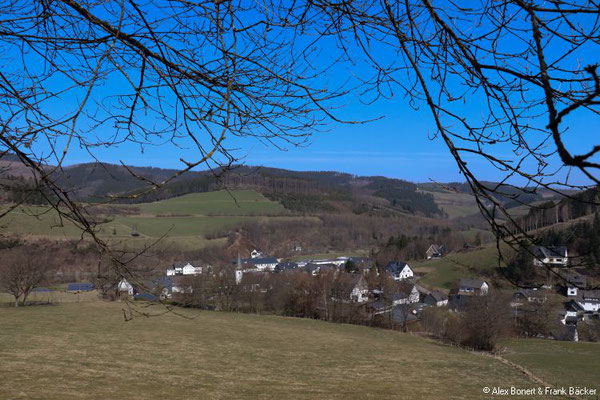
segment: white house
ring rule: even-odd
[[[198,275],[202,273],[202,267],[200,266],[196,267],[189,263],[187,263],[182,269],[183,276],[184,275]]]
[[[398,261],[394,262],[390,262],[385,268],[385,270],[393,279],[398,281],[408,279],[414,277],[414,272],[407,263]]]
[[[398,293],[392,296],[392,300],[393,306],[403,304],[407,304],[418,303],[420,295],[415,285],[410,285],[410,288],[406,288]]]
[[[535,246],[531,249],[534,255],[534,265],[539,267],[543,266],[558,267],[566,267],[568,264],[568,252],[565,246]]]
[[[368,296],[369,292],[367,283],[362,275],[354,278],[354,285],[350,295],[351,300],[355,301],[358,303],[362,303],[368,301]]]
[[[583,309],[584,311],[595,312],[600,311],[600,290],[580,290],[579,294],[575,300]]]
[[[260,251],[256,249],[254,249],[251,253],[251,258],[259,258],[263,257],[263,253]]]
[[[474,294],[485,295],[488,293],[489,286],[485,281],[478,279],[466,278],[462,278],[459,283],[458,293],[464,295]]]
[[[439,291],[433,291],[426,295],[426,296],[423,303],[433,306],[441,307],[443,306],[447,306],[448,302],[448,296],[445,294]]]
[[[197,275],[201,274],[203,270],[201,266],[195,266],[190,262],[186,262],[184,263],[180,263],[174,264],[171,268],[167,269],[166,274],[167,276],[184,275]],[[199,263],[195,262],[196,265],[199,265]]]
[[[565,288],[566,286],[566,293],[568,297],[576,297],[578,294],[578,289],[586,289],[586,277],[583,275],[575,271],[572,271],[562,277],[566,280]]]
[[[118,284],[117,288],[119,293],[127,293],[127,295],[132,296],[134,295],[134,288],[124,277]]]

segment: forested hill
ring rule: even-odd
[[[147,191],[148,182],[161,182],[175,174],[176,170],[147,167],[126,166],[103,163],[87,163],[69,166],[56,171],[54,177],[63,187],[67,187],[77,200],[90,202],[101,201],[110,195],[123,197],[118,202],[135,203],[157,201],[191,193],[206,192],[225,189],[252,189],[284,205],[290,211],[302,213],[352,213],[357,214],[370,213],[385,214],[406,213],[439,218],[445,215],[435,202],[433,195],[418,190],[417,185],[403,180],[380,177],[366,177],[330,171],[315,171],[305,172],[263,167],[238,166],[228,171],[195,171],[182,175],[157,190]],[[16,171],[14,160],[9,153],[0,158],[13,162],[8,170],[3,172],[5,177]],[[34,184],[21,175],[25,186]],[[5,200],[10,200],[10,195],[5,195]],[[131,194],[136,194],[135,198],[129,198]]]
[[[431,217],[442,217],[443,213],[435,202],[432,195],[418,191],[417,185],[403,180],[380,177],[366,177],[331,171],[294,171],[263,167],[252,167],[242,166],[218,175],[205,172],[170,184],[156,191],[138,197],[131,202],[144,202],[160,200],[195,192],[211,191],[225,188],[234,189],[252,189],[262,193],[269,198],[280,202],[289,210],[303,213],[334,212],[351,212],[357,214],[372,212],[383,213],[395,212],[415,214]]]
[[[538,187],[539,188],[527,187],[518,187],[506,184],[501,184],[496,182],[482,181],[482,185],[489,190],[498,201],[507,209],[537,202],[549,200],[557,198],[557,194],[549,189]],[[458,193],[472,194],[473,192],[468,183],[464,182],[450,182],[441,185],[437,183],[422,183],[418,184],[419,188],[430,192],[451,191]],[[560,190],[563,192],[574,194],[574,190]]]
[[[148,167],[129,167],[111,164],[87,163],[67,167],[56,173],[55,178],[64,186],[69,188],[79,201],[101,201],[109,195],[139,195],[134,198],[124,198],[117,201],[133,203],[157,201],[187,194],[227,189],[252,189],[284,205],[288,210],[301,213],[349,213],[360,214],[371,213],[384,214],[407,213],[437,218],[446,216],[436,200],[436,191],[445,190],[436,184],[416,184],[402,180],[378,176],[360,176],[332,171],[294,171],[276,168],[239,166],[225,172],[217,171],[194,171],[183,175],[157,190],[146,192],[148,181],[160,182],[175,174],[177,170]],[[543,194],[533,194],[506,185],[502,190],[515,192],[516,196],[508,197],[506,207],[545,199]],[[469,193],[470,189],[465,183],[449,183],[450,192]],[[10,154],[4,154],[0,162],[11,161],[10,166],[16,174],[15,161]],[[144,177],[147,181],[137,178],[134,174]]]

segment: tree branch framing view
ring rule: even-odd
[[[535,377],[535,381],[590,386],[593,379],[569,383],[523,358],[507,356],[529,346],[526,338],[600,341],[600,145],[596,134],[600,126],[600,4],[596,1],[484,1],[462,2],[423,0],[295,1],[169,0],[39,0],[3,2],[0,11],[0,303],[26,311],[37,308],[19,306],[78,302],[120,305],[126,322],[140,316],[181,317],[180,325],[200,318],[199,309],[299,317],[409,331],[452,346],[489,352]],[[456,394],[456,398],[477,398],[485,382],[478,381],[479,389]],[[17,396],[10,387],[0,385],[0,395]],[[12,313],[11,321],[27,321]],[[31,397],[52,394],[32,391]],[[220,396],[211,391],[195,395]]]

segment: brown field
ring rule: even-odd
[[[128,322],[124,321],[120,303],[90,301],[41,306],[0,309],[0,398],[75,399],[123,398],[134,399],[244,399],[248,398],[277,399],[362,399],[366,398],[425,399],[481,399],[483,386],[504,385],[528,386],[532,383],[517,371],[491,358],[398,332],[359,326],[326,323],[312,320],[241,314],[182,310],[189,319],[170,314],[150,318],[138,317]],[[152,306],[144,310],[161,313],[161,306]]]

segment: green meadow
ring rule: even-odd
[[[427,287],[443,289],[450,289],[456,286],[459,280],[464,277],[479,277],[482,271],[490,271],[498,266],[498,254],[495,246],[489,246],[466,252],[457,252],[451,253],[440,259],[422,261],[411,264],[415,272],[419,273],[424,275],[419,282]]]
[[[251,190],[236,190],[234,191],[221,191],[202,193],[194,193],[150,203],[145,203],[138,205],[143,214],[162,215],[247,215],[285,215],[288,213],[280,203],[269,200],[259,193]]]
[[[577,386],[581,387],[596,388],[600,393],[600,343],[584,342],[569,342],[534,339],[512,339],[502,343],[506,347],[503,357],[526,368],[535,375],[551,385],[558,387]]]
[[[220,238],[207,240],[206,236],[224,234],[229,230],[249,223],[287,221],[317,217],[305,217],[291,216],[280,203],[269,200],[258,192],[247,190],[228,191],[191,194],[156,202],[131,205],[111,205],[116,212],[110,215],[99,215],[105,221],[99,226],[101,235],[110,241],[126,243],[131,247],[142,246],[166,235],[163,240],[166,245],[184,248],[197,248],[222,242]],[[16,209],[3,218],[0,231],[24,236],[72,239],[79,237],[80,232],[74,224],[59,217],[55,211],[43,206],[24,206]],[[137,237],[131,236],[134,231],[138,233]]]

